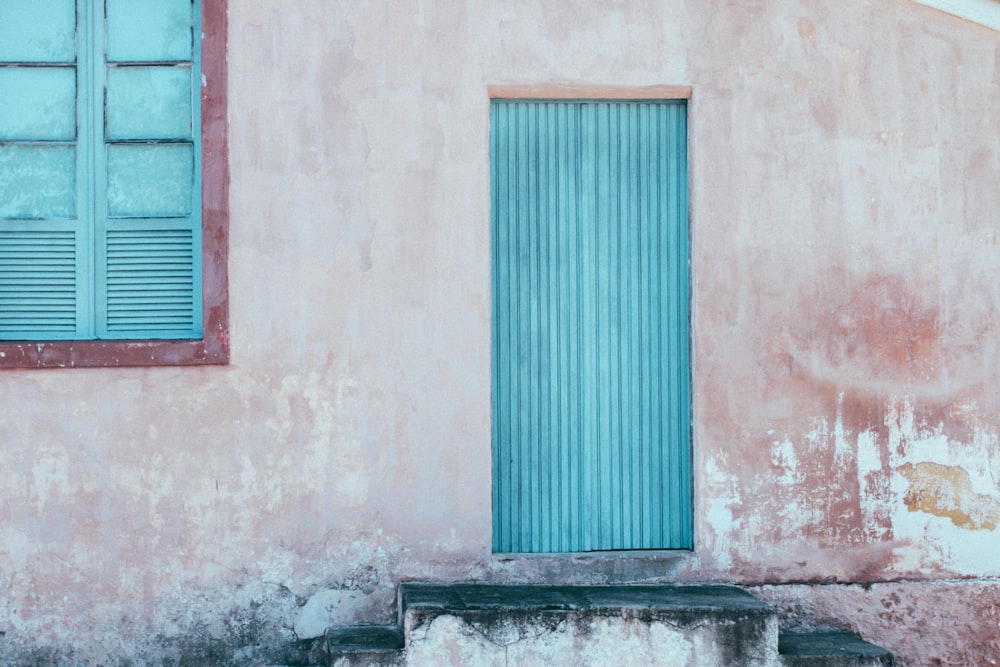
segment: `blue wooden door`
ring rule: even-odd
[[[493,549],[498,552],[576,552],[602,550],[691,548],[689,309],[686,143],[686,104],[682,101],[558,101],[494,100],[491,106],[493,455]]]

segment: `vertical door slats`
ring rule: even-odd
[[[599,550],[687,548],[691,547],[687,234],[686,107],[683,102],[495,101],[491,109],[492,244],[493,261],[494,549],[501,552],[573,552]]]

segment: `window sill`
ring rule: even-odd
[[[83,341],[61,342],[21,342],[0,344],[0,369],[32,369],[55,368],[164,366],[222,365],[229,363],[229,351],[228,338],[223,335],[196,340],[174,341]]]

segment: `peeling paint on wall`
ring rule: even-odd
[[[987,667],[1000,664],[1000,586],[996,580],[985,581],[895,582],[858,585],[791,585],[754,587],[751,591],[779,609],[781,628],[808,630],[848,630],[860,633],[864,638],[893,651],[898,667],[922,667],[944,665]]]
[[[996,433],[973,402],[954,406],[947,412],[922,410],[922,399],[887,399],[879,409],[867,411],[864,420],[852,414],[850,427],[844,415],[858,412],[846,392],[839,392],[831,419],[815,418],[798,433],[767,431],[753,445],[768,456],[751,471],[733,469],[731,461],[739,460],[745,466],[748,458],[712,457],[705,461],[706,496],[705,539],[718,566],[741,568],[764,552],[774,564],[767,576],[826,580],[860,576],[878,578],[934,572],[994,574],[994,565],[980,557],[992,537],[1000,515],[1000,459]],[[820,554],[839,548],[837,559],[830,561]],[[983,537],[970,540],[970,529]]]
[[[910,484],[903,501],[911,512],[922,512],[948,519],[956,526],[976,530],[995,530],[1000,513],[1000,498],[996,495],[976,494],[973,490],[969,473],[961,467],[928,462],[914,464],[907,463],[896,469]]]

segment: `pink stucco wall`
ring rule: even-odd
[[[110,662],[127,655],[155,661],[207,651],[236,657],[255,641],[289,639],[311,624],[386,621],[399,579],[678,580],[800,585],[761,592],[826,624],[876,617],[891,592],[836,598],[814,583],[908,581],[903,597],[916,599],[943,580],[969,579],[976,614],[1000,604],[992,578],[1000,575],[1000,321],[1000,34],[906,0],[631,1],[463,0],[229,0],[231,365],[225,367],[8,371],[0,377],[0,633],[0,651]],[[490,552],[490,372],[488,86],[553,84],[690,85],[696,550],[677,557],[495,557]],[[916,666],[948,635],[939,606],[915,603],[896,612],[921,633],[855,626]]]

